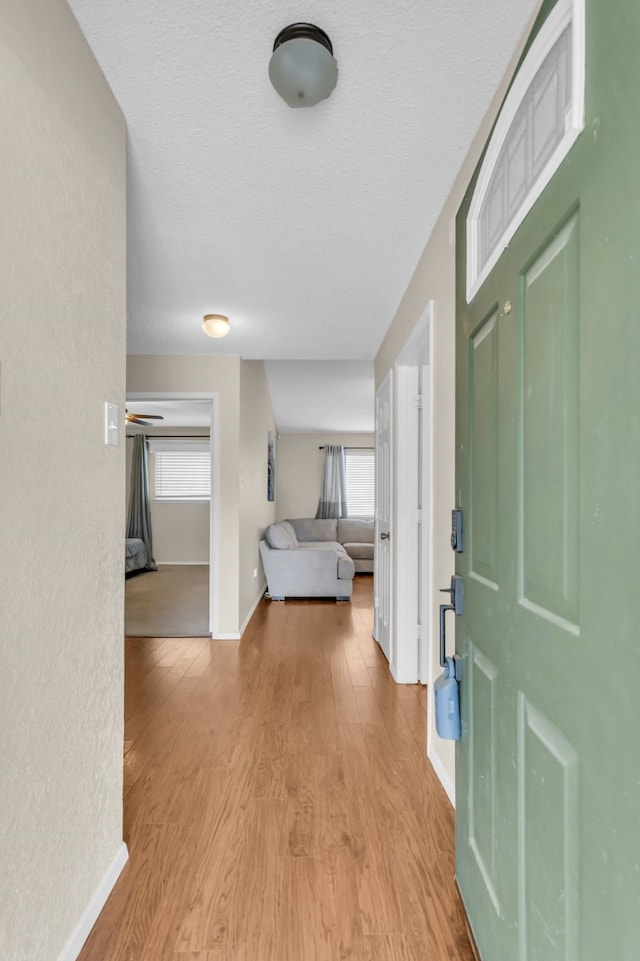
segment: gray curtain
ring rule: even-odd
[[[149,482],[147,440],[146,435],[135,435],[131,471],[131,485],[128,516],[127,537],[140,539],[144,542],[148,555],[147,570],[157,570],[157,565],[153,557],[152,544],[152,536],[149,499]]]
[[[322,488],[316,518],[338,518],[347,516],[346,493],[346,463],[344,447],[338,445],[326,445],[325,450],[325,456]]]

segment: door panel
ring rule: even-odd
[[[576,627],[578,623],[577,562],[579,553],[577,521],[578,490],[577,485],[578,392],[579,214],[575,213],[536,257],[530,267],[522,272],[522,321],[523,358],[519,405],[523,413],[521,475],[522,500],[520,542],[523,547],[520,561],[523,602],[544,616],[563,619]]]
[[[498,672],[496,666],[476,647],[470,645],[469,659],[472,666],[471,676],[469,680],[472,693],[471,700],[473,715],[470,732],[469,762],[470,766],[469,831],[470,846],[485,885],[496,912],[501,913],[497,894],[496,867],[497,839],[496,835],[497,817],[496,793],[497,787],[497,684]]]
[[[572,961],[578,958],[578,901],[577,884],[579,873],[578,821],[579,815],[578,792],[578,755],[556,727],[529,703],[521,691],[518,697],[518,763],[519,905],[518,920],[521,958],[560,958]],[[557,829],[549,832],[546,818],[550,809],[555,811]]]
[[[465,612],[455,623],[461,680],[462,737],[456,748],[456,878],[484,961],[637,961],[640,938],[640,751],[636,743],[640,726],[640,590],[640,360],[638,289],[640,226],[637,173],[640,157],[640,124],[629,119],[636,107],[637,68],[632,37],[640,32],[640,6],[621,0],[614,18],[605,0],[587,0],[587,125],[469,305],[465,298],[467,196],[458,218],[456,485],[469,534],[464,553],[456,556],[456,571],[465,581]]]

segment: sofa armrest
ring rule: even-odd
[[[264,542],[260,542],[265,573],[272,572],[276,574],[288,573],[295,569],[305,575],[314,575],[330,574],[333,578],[337,577],[339,555],[344,556],[342,552],[331,549],[324,549],[310,550],[293,548],[288,550],[278,550],[272,548]]]
[[[286,550],[272,549],[266,541],[260,541],[260,549],[269,592],[273,596],[350,596],[355,568],[353,562],[343,550],[325,549],[305,549],[297,548]]]

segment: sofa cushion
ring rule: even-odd
[[[267,528],[265,536],[271,548],[279,550],[291,549],[297,546],[288,530],[280,524],[272,524]]]
[[[374,543],[346,543],[343,545],[349,556],[355,559],[373,559],[374,555]]]
[[[338,541],[337,532],[337,519],[298,518],[288,520],[294,529],[299,542],[305,542]]]
[[[285,520],[280,522],[280,526],[289,534],[291,541],[292,547],[298,547],[298,540],[294,529],[290,522]]]
[[[344,544],[348,543],[352,544],[373,543],[375,526],[373,518],[351,518],[347,517],[338,519],[337,524],[337,540]]]
[[[332,550],[338,553],[342,554],[346,553],[344,546],[336,541],[321,541],[315,542],[309,541],[311,542],[299,542],[298,546],[300,550]]]
[[[323,541],[319,542],[303,542],[299,543],[299,550],[311,552],[321,550],[332,551],[335,553],[337,561],[337,577],[340,579],[353,579],[355,572],[355,566],[353,561],[346,552],[343,546],[338,542]]]

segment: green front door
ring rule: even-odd
[[[640,287],[640,60],[640,7],[635,0],[588,0],[586,15],[586,127],[468,305],[466,295],[466,224],[472,189],[458,217],[457,400],[457,497],[465,515],[465,550],[457,558],[457,572],[464,579],[465,611],[455,622],[460,667],[463,733],[457,747],[457,878],[483,961],[636,961],[640,956]]]

